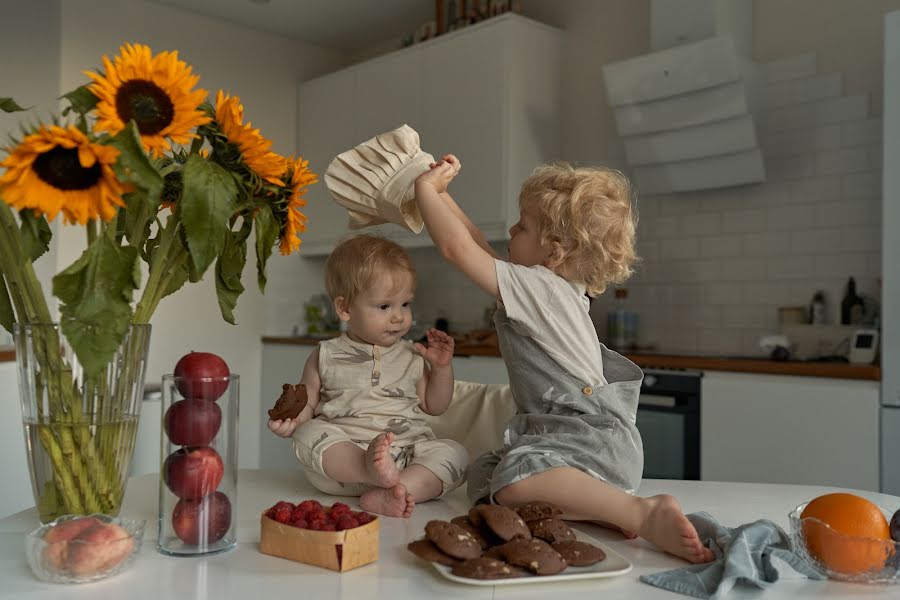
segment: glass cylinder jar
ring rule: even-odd
[[[162,411],[159,498],[159,519],[158,550],[165,554],[177,556],[192,556],[218,553],[233,548],[236,543],[239,381],[239,375],[195,379],[164,374],[162,381]]]

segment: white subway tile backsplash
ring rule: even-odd
[[[752,306],[730,307],[727,306],[722,308],[722,326],[726,328],[766,328],[770,326],[772,319],[767,316],[772,307],[764,306]]]
[[[674,260],[695,258],[699,256],[699,240],[696,238],[679,238],[677,239],[665,239],[660,241],[660,252],[662,257],[666,260]]]
[[[639,228],[643,228],[647,236],[651,238],[658,238],[671,237],[678,234],[678,218],[673,216],[666,216],[641,221]]]
[[[881,143],[873,144],[866,147],[866,151],[868,163],[870,169],[881,169],[883,166],[883,147]]]
[[[681,215],[696,213],[699,210],[700,202],[693,194],[672,194],[663,197],[659,204],[660,214],[664,216]]]
[[[868,255],[863,253],[856,254],[844,254],[824,255],[815,257],[815,276],[825,278],[833,277],[836,278],[853,276],[858,278],[868,273]]]
[[[725,235],[721,236],[705,237],[700,239],[700,253],[703,258],[731,257],[741,256],[742,252],[742,246],[740,237],[733,235]]]
[[[842,197],[846,199],[857,198],[869,198],[876,197],[880,198],[882,187],[882,171],[880,167],[879,169],[870,171],[846,175],[841,178],[840,192]]]
[[[818,177],[791,182],[791,201],[800,204],[806,203],[806,204],[822,202],[834,201],[839,199],[841,194],[841,178],[838,176],[828,176],[826,177]]]
[[[728,233],[733,233],[750,232],[764,230],[766,225],[766,212],[764,209],[754,208],[735,211],[731,211],[723,213],[722,226],[722,231]]]
[[[837,175],[865,171],[870,169],[869,154],[866,147],[855,147],[838,150],[827,151],[816,154],[816,173],[823,175]]]
[[[768,283],[750,283],[742,285],[742,298],[744,304],[763,305],[789,305],[794,302],[789,287],[779,283],[772,282]]]
[[[758,281],[766,279],[766,265],[765,260],[756,258],[737,258],[739,259],[729,260],[727,266],[721,270],[720,281]]]
[[[770,158],[765,159],[766,180],[776,182],[790,180],[794,180],[805,177],[810,177],[814,175],[816,171],[815,157],[808,155],[798,155],[794,156]]]
[[[771,83],[805,77],[809,77],[815,74],[816,70],[816,58],[815,53],[808,53],[779,59],[765,63],[762,67],[763,75],[766,81]]]
[[[639,236],[636,246],[637,253],[641,260],[646,262],[659,260],[659,248],[660,242],[656,240],[641,239]],[[639,227],[639,233],[640,231],[640,225]]]
[[[698,213],[680,217],[680,230],[682,235],[694,236],[705,235],[713,235],[721,232],[721,215],[717,213]]]
[[[694,329],[707,328],[720,328],[722,325],[722,308],[717,306],[711,306],[696,305],[692,306],[686,306],[679,309],[672,314],[672,322],[677,323],[681,326]]]
[[[723,336],[721,329],[700,329],[698,332],[698,350],[701,354],[715,356],[734,356],[742,354],[742,341],[740,336]]]
[[[790,254],[803,254],[808,255],[833,253],[837,249],[841,247],[842,241],[841,236],[842,232],[841,229],[812,229],[810,230],[791,232],[790,237]]]
[[[847,147],[881,142],[882,138],[882,134],[883,122],[881,118],[873,118],[864,120],[845,123],[841,126],[841,136],[842,144]]]
[[[801,129],[814,127],[818,122],[816,118],[816,111],[809,106],[803,105],[794,105],[770,110],[764,114],[764,132],[767,137],[772,134],[789,130]]]
[[[807,228],[811,226],[813,218],[813,212],[808,205],[788,205],[790,206],[773,207],[766,210],[767,229],[770,231],[790,231]]]
[[[816,124],[840,123],[868,118],[869,100],[867,93],[858,95],[844,96],[812,103]]]
[[[825,150],[838,149],[842,146],[841,125],[826,125],[802,129],[768,134],[762,139],[761,144],[767,157],[789,156]]]
[[[783,256],[785,257],[771,258],[767,259],[767,270],[768,278],[774,280],[786,280],[807,277],[813,275],[814,259],[810,256]]]
[[[787,105],[805,103],[826,98],[838,97],[841,93],[842,83],[842,74],[826,74],[773,83],[765,87],[763,93],[765,108],[775,108]]]
[[[742,303],[742,288],[740,283],[711,283],[706,285],[705,289],[704,302],[710,305],[736,305]]]
[[[778,256],[788,254],[790,236],[788,232],[762,232],[760,233],[749,233],[743,235],[743,255],[750,257],[757,257]]]
[[[880,252],[882,235],[882,228],[877,226],[869,226],[867,227],[850,227],[846,228],[841,231],[842,238],[840,247],[843,252]]]
[[[814,226],[821,228],[831,228],[852,225],[861,225],[870,222],[870,203],[868,199],[855,199],[821,204],[814,207]]]

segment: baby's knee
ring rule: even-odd
[[[506,506],[519,506],[530,501],[532,499],[527,497],[525,487],[522,480],[507,485],[494,493],[493,497],[496,503]]]

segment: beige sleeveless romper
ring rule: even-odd
[[[415,352],[411,342],[403,340],[389,347],[358,343],[343,334],[337,338],[319,343],[320,398],[313,419],[297,428],[293,441],[294,451],[311,483],[323,492],[336,495],[357,496],[370,488],[368,484],[336,482],[325,475],[322,465],[322,455],[333,444],[350,441],[363,449],[378,435],[384,432],[395,433],[390,452],[400,470],[415,463],[426,467],[442,481],[444,494],[454,489],[464,481],[468,460],[466,450],[454,440],[438,440],[425,422],[416,388],[423,375],[424,359]]]

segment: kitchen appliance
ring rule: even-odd
[[[877,353],[879,338],[879,332],[874,329],[859,329],[854,332],[851,337],[849,354],[848,359],[850,363],[861,364],[872,364],[875,360]]]
[[[644,478],[666,479],[700,480],[700,412],[702,372],[683,369],[645,369],[641,388],[636,425],[641,434],[644,451]]]

